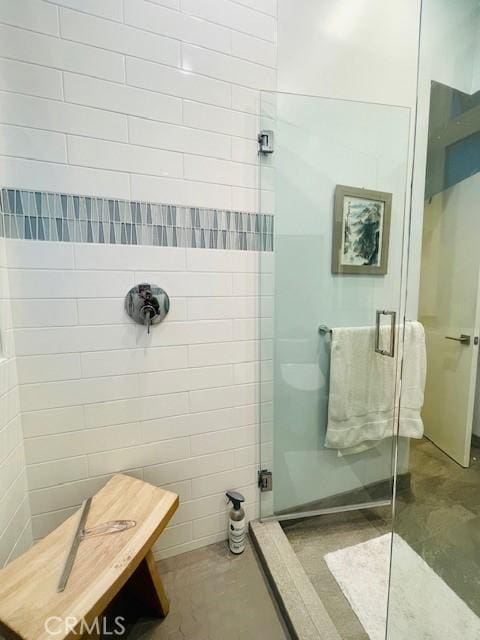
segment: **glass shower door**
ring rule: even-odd
[[[439,640],[477,640],[480,636],[480,380],[478,373],[480,322],[480,261],[478,247],[480,224],[478,209],[480,197],[480,76],[472,81],[472,70],[476,64],[465,45],[469,37],[477,46],[480,21],[480,8],[477,2],[441,3],[436,0],[422,0],[417,131],[419,166],[426,159],[425,172],[417,173],[415,190],[420,194],[425,176],[424,201],[418,203],[416,218],[423,227],[417,231],[417,241],[422,237],[420,280],[418,295],[419,317],[425,328],[427,351],[427,374],[424,411],[425,439],[412,445],[410,457],[411,484],[408,491],[396,491],[391,559],[387,639],[421,638]]]
[[[399,355],[401,351],[402,299],[410,119],[410,109],[375,104],[278,93],[261,94],[261,127],[265,152],[259,154],[261,181],[261,212],[274,217],[274,252],[262,252],[260,269],[261,375],[261,485],[261,518],[293,518],[306,513],[325,513],[391,503],[394,421],[398,401]],[[408,471],[408,441],[399,440],[398,461],[400,475]],[[355,328],[355,332],[330,332],[339,328]],[[369,407],[357,395],[367,394]]]

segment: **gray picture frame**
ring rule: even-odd
[[[392,200],[392,193],[341,185],[337,185],[335,189],[333,230],[332,239],[332,274],[385,275],[388,269],[388,258]],[[359,252],[359,260],[364,259],[368,261],[363,264],[352,264],[347,262],[352,259],[347,256],[347,246],[351,247],[352,243],[348,239],[346,230],[350,213],[350,202],[354,202],[353,206],[359,208],[362,200],[366,201],[365,206],[368,210],[367,216],[371,219],[371,212],[380,217],[378,232],[375,233],[375,241],[373,241],[370,233],[370,257],[365,257]],[[349,207],[349,214],[345,213],[346,202]],[[358,241],[352,245],[357,248],[363,244],[358,245]],[[375,260],[376,264],[370,264],[368,260]],[[357,219],[356,228],[362,222]],[[349,257],[353,250],[349,249]],[[372,224],[370,219],[367,224]]]

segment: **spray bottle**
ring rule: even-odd
[[[246,545],[246,526],[245,513],[241,505],[245,500],[244,496],[237,492],[233,491],[227,491],[226,494],[228,502],[232,502],[233,505],[229,514],[229,527],[228,531],[229,537],[229,548],[233,554],[242,554]]]

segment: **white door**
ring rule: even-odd
[[[469,463],[477,374],[479,317],[478,300],[480,253],[480,213],[478,203],[478,195],[480,191],[480,173],[457,184],[432,198],[425,206],[419,316],[426,330],[427,353],[427,377],[423,415],[426,436],[451,457],[466,468]]]

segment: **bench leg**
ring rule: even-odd
[[[165,617],[169,611],[169,601],[158,573],[152,551],[149,551],[127,583],[126,586],[128,590],[132,592],[134,596],[150,607],[155,613],[161,617]]]

